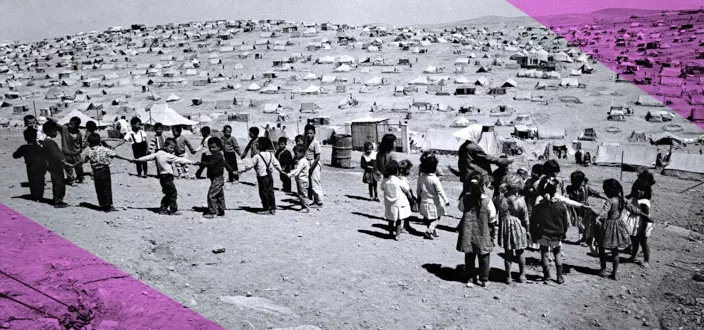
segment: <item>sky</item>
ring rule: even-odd
[[[21,40],[39,40],[94,30],[102,31],[111,26],[129,26],[134,23],[153,25],[174,22],[198,21],[220,19],[284,19],[296,21],[333,22],[354,24],[379,23],[402,25],[452,22],[490,15],[505,16],[523,16],[522,12],[505,0],[258,0],[55,0],[0,0],[0,13],[4,13],[0,21],[0,39],[12,41]],[[614,6],[614,0],[510,0],[516,3],[545,3],[550,10],[545,14],[586,12]],[[704,4],[704,0],[622,0],[615,3],[620,7],[671,9],[676,8],[697,8]],[[586,2],[594,5],[585,7]]]

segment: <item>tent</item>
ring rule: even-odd
[[[519,114],[515,119],[511,121],[511,124],[516,125],[525,125],[529,126],[534,124],[533,123],[531,116],[526,114]]]
[[[253,83],[251,84],[247,87],[248,92],[249,91],[257,91],[261,89],[261,88],[258,84],[254,83]]]
[[[455,153],[465,141],[456,136],[465,136],[464,131],[470,129],[471,125],[452,134],[442,130],[428,129],[425,134],[425,140],[421,148],[423,150],[433,150],[451,152]],[[501,154],[502,148],[501,144],[492,126],[484,126],[482,136],[478,143],[487,154],[497,156]]]
[[[670,159],[670,163],[664,168],[663,173],[665,175],[672,176],[684,179],[704,181],[704,155],[695,154],[673,153]]]
[[[579,82],[577,78],[562,78],[560,84],[560,86],[565,87],[579,87]]]
[[[616,121],[624,121],[626,120],[624,111],[620,110],[610,110],[607,116],[607,120]]]
[[[585,141],[596,141],[597,139],[597,134],[595,129],[593,128],[585,128],[582,133],[579,137],[578,140]]]
[[[311,85],[301,92],[303,93],[301,94],[319,94],[321,91],[320,87],[313,85]]]
[[[316,104],[313,102],[302,102],[300,106],[300,112],[306,113],[310,113],[315,112],[318,108],[317,104]]]
[[[663,133],[651,136],[650,139],[651,144],[660,145],[672,145],[674,146],[681,145],[684,143],[683,139],[676,136],[668,132]]]
[[[518,85],[516,81],[510,78],[508,78],[501,86],[501,87],[506,88],[514,88]]]
[[[456,84],[468,84],[469,82],[469,81],[466,77],[462,76],[456,76],[454,80]]]
[[[649,168],[654,168],[655,161],[657,156],[657,151],[651,148],[634,146],[623,147],[617,146],[616,147],[601,145],[597,149],[595,165],[604,166],[620,166],[623,157],[623,165],[634,167],[641,166]]]
[[[498,118],[494,125],[495,126],[505,126],[505,124],[501,118]]]
[[[352,68],[347,64],[343,64],[333,70],[335,72],[348,72],[352,70]]]
[[[365,82],[364,84],[367,86],[374,86],[381,85],[383,81],[382,78],[378,77],[373,77]]]
[[[515,100],[531,100],[532,98],[532,93],[533,92],[529,91],[520,90],[516,92],[514,99]]]
[[[479,77],[474,81],[474,85],[481,86],[487,86],[490,84],[489,80],[485,77]]]
[[[428,66],[423,72],[424,73],[437,73],[437,68],[435,66],[429,65]]]
[[[638,105],[644,106],[659,107],[663,107],[664,105],[659,101],[653,97],[647,94],[643,95],[639,95],[638,99],[636,103]]]
[[[280,104],[276,103],[266,103],[264,107],[264,113],[274,113],[278,112],[280,108],[282,108]]]
[[[428,85],[429,83],[427,77],[421,76],[418,77],[412,80],[407,84],[411,85]]]
[[[99,127],[105,127],[109,125],[108,123],[102,123],[91,118],[85,114],[75,109],[74,109],[67,113],[64,117],[57,122],[61,125],[68,124],[71,118],[76,117],[80,118],[81,122],[80,127],[85,128],[87,122],[94,122]]]
[[[337,78],[336,76],[330,75],[323,75],[321,79],[321,83],[329,84],[334,83]]]
[[[506,105],[497,105],[497,106],[491,109],[490,112],[490,116],[510,116],[517,111],[513,107]]]
[[[542,140],[547,139],[564,139],[566,132],[564,128],[561,128],[549,127],[542,126],[538,128],[538,138]]]
[[[645,133],[641,131],[636,131],[634,130],[628,138],[628,141],[631,142],[646,142],[647,140]]]
[[[143,123],[153,125],[156,123],[160,123],[165,126],[178,126],[176,125],[192,126],[198,124],[198,122],[187,119],[179,114],[166,103],[155,103],[150,108],[143,112],[138,112],[138,116],[142,121]]]
[[[547,152],[550,144],[549,142],[541,141],[527,141],[519,139],[514,139],[514,141],[519,148],[523,151],[520,157],[527,161],[536,161]]]
[[[176,95],[172,93],[173,94],[171,94],[167,97],[166,102],[174,102],[180,100],[180,99],[181,98]]]
[[[672,121],[675,117],[675,115],[667,111],[650,111],[646,114],[645,118],[647,121],[654,122],[667,122]]]

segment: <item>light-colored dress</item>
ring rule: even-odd
[[[626,226],[631,236],[645,237],[649,237],[653,229],[653,222],[649,221],[643,217],[635,213],[630,213],[629,217],[626,220]],[[649,211],[651,206],[649,200],[645,199],[638,199],[634,197],[631,201],[631,204],[635,209],[642,210],[642,206],[646,206]]]
[[[403,220],[411,216],[412,212],[409,202],[406,197],[406,192],[411,191],[408,183],[395,176],[390,176],[389,178],[385,178],[382,182],[382,189],[384,193],[385,213],[385,218],[390,221]]]
[[[449,201],[445,193],[438,177],[433,173],[429,174],[425,173],[419,177],[417,184],[417,195],[420,199],[419,212],[425,219],[434,220],[439,218],[445,215],[445,206]]]

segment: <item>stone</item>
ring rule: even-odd
[[[235,305],[241,309],[251,309],[275,315],[284,316],[295,318],[299,317],[289,308],[276,305],[271,301],[269,299],[257,297],[233,296],[221,296],[217,299],[224,303]]]
[[[224,247],[220,246],[216,247],[211,251],[215,254],[218,254],[223,253],[227,250]]]
[[[293,327],[279,328],[275,328],[271,330],[322,330],[322,329],[316,326],[310,325],[301,325],[299,326]]]

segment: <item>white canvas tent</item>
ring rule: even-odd
[[[190,120],[179,114],[166,103],[156,103],[144,112],[138,112],[138,116],[142,121],[143,123],[153,125],[157,123],[160,123],[165,126],[178,126],[176,125],[192,126],[198,124],[198,122]]]
[[[670,162],[665,168],[663,172],[664,175],[672,176],[685,179],[704,181],[704,156],[697,154],[674,153],[671,157]]]
[[[634,167],[639,166],[643,166],[649,168],[654,168],[657,153],[655,149],[646,147],[632,146],[625,147],[617,146],[615,147],[602,145],[597,148],[595,165],[604,166],[620,166],[623,157],[623,164]]]
[[[77,117],[81,119],[80,127],[85,128],[87,122],[95,122],[98,127],[104,127],[110,125],[106,123],[102,123],[91,118],[85,114],[75,109],[73,109],[57,122],[61,125],[69,124],[70,119],[73,117]]]

